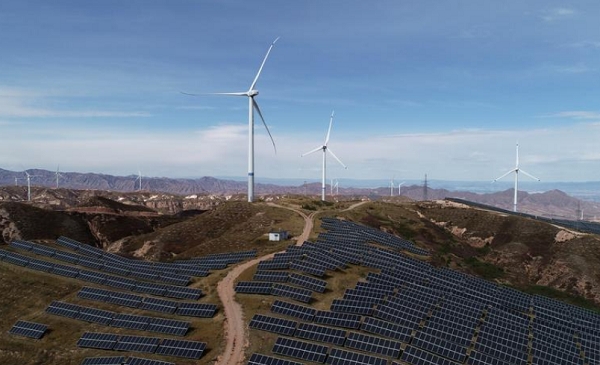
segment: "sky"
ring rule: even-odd
[[[515,145],[519,143],[521,168],[544,181],[600,181],[600,34],[598,1],[435,1],[431,0],[217,1],[18,1],[0,1],[0,168],[18,171],[35,168],[120,175],[138,174],[157,177],[246,176],[248,166],[248,100],[244,97],[209,95],[215,92],[247,92],[271,43],[278,37],[256,85],[258,104],[276,143],[276,153],[258,116],[255,127],[255,176],[266,178],[321,179],[321,152],[300,156],[324,143],[331,113],[335,111],[329,147],[348,168],[344,168],[328,155],[327,178],[366,179],[432,179],[489,182],[515,167]]]

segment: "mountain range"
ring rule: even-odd
[[[200,196],[205,195],[230,196],[246,194],[248,184],[244,181],[210,177],[190,178],[142,177],[141,192],[139,188],[139,181],[137,175],[121,176],[94,173],[60,172],[58,186],[65,189],[101,191],[105,192],[124,193],[138,192],[143,201],[143,196],[150,197],[157,193],[174,195],[173,199],[180,199],[175,196]],[[346,185],[332,192],[329,184],[327,188],[327,194],[337,200],[356,199],[383,200],[400,200],[404,199],[419,200],[434,200],[449,197],[458,198],[510,210],[513,203],[513,189],[484,193],[479,193],[481,184],[456,181],[454,185],[471,190],[455,190],[450,182],[431,181],[425,193],[424,184],[402,185],[400,197],[397,186],[390,197],[390,186],[376,187],[353,187]],[[561,218],[595,220],[600,216],[600,202],[579,199],[557,188],[542,192],[518,191],[519,210],[532,214]],[[283,185],[275,183],[256,183],[256,191],[258,195],[265,196],[299,195],[316,196],[320,195],[322,185],[318,182],[307,182],[300,185]],[[26,177],[25,173],[0,169],[0,186],[16,186],[22,188],[16,190],[14,198],[3,197],[10,200],[26,200]],[[57,172],[40,169],[31,169],[26,171],[31,177],[30,182],[34,193],[40,188],[55,188],[57,184]],[[584,186],[592,192],[595,184],[574,183],[568,186]],[[449,188],[435,188],[435,186],[445,186]],[[375,180],[368,183],[373,184]]]

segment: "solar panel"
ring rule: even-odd
[[[258,270],[254,275],[252,280],[255,281],[281,282],[286,283],[289,278],[289,272],[285,271],[278,271],[262,270]]]
[[[126,365],[176,365],[173,363],[156,360],[147,359],[134,357],[129,357],[125,363],[123,364]]]
[[[408,346],[404,351],[401,357],[401,360],[409,364],[418,365],[456,365],[458,364],[449,360],[434,354],[428,352],[413,346]]]
[[[79,298],[97,301],[104,301],[109,298],[111,292],[107,290],[90,287],[84,287],[76,294]]]
[[[375,365],[387,365],[387,360],[380,358],[364,354],[349,351],[335,348],[332,348],[331,352],[327,358],[326,364],[335,365],[360,365],[364,364]]]
[[[10,247],[25,251],[31,251],[32,249],[32,243],[26,241],[20,240],[14,240],[10,242]]]
[[[9,331],[10,334],[36,339],[40,339],[44,334],[47,330],[48,326],[43,324],[38,323],[19,320],[13,326]]]
[[[321,277],[325,276],[325,268],[319,265],[311,264],[303,262],[293,261],[288,268]]]
[[[301,302],[308,303],[312,300],[312,291],[305,289],[298,288],[280,283],[275,283],[273,287],[271,294],[278,296],[287,297]]]
[[[174,313],[178,306],[178,302],[162,299],[145,297],[141,303],[139,307],[141,309],[171,314]]]
[[[314,319],[314,322],[333,326],[338,327],[350,328],[355,329],[359,328],[360,324],[360,316],[353,314],[342,313],[326,311],[316,311]]]
[[[267,261],[260,262],[257,267],[258,270],[274,270],[287,269],[291,266],[289,260],[265,260]]]
[[[45,310],[47,313],[67,317],[72,318],[76,318],[79,314],[82,307],[77,305],[58,301],[53,301]]]
[[[186,286],[190,283],[191,279],[191,277],[190,276],[174,274],[167,274],[163,273],[159,278],[158,280],[165,283],[170,284],[181,286]]]
[[[133,308],[137,308],[141,305],[143,297],[133,294],[117,292],[111,292],[109,297],[105,299],[106,302],[129,307]]]
[[[279,337],[276,342],[271,352],[278,354],[316,362],[323,363],[327,355],[328,347],[307,342],[295,340],[283,337]]]
[[[5,252],[5,256],[3,260],[3,261],[8,262],[15,265],[22,266],[27,266],[30,260],[28,257],[17,253],[11,252]]]
[[[116,288],[127,290],[132,290],[136,287],[137,283],[136,281],[132,279],[122,278],[117,276],[111,275],[106,275],[106,281],[102,284],[104,285]]]
[[[68,252],[56,251],[53,257],[51,258],[56,259],[65,262],[71,263],[75,263],[80,259],[80,255]]]
[[[42,245],[34,244],[36,245],[32,245],[32,250],[30,251],[34,253],[34,254],[48,257],[52,257],[55,253],[57,249],[47,247]]]
[[[44,272],[48,272],[52,270],[55,264],[41,260],[34,259],[30,259],[28,264],[27,267],[34,270]]]
[[[348,336],[344,345],[346,347],[352,348],[366,352],[375,353],[390,357],[397,358],[400,356],[401,348],[402,343],[376,337],[359,333],[351,332]]]
[[[203,303],[179,303],[178,308],[177,306],[176,314],[182,316],[189,316],[205,318],[212,318],[215,314],[217,310],[217,305],[213,304]]]
[[[241,281],[236,284],[235,291],[236,293],[257,294],[271,294],[273,283],[269,282],[245,282]]]
[[[296,362],[277,358],[256,353],[251,355],[247,365],[303,365],[303,364]]]
[[[467,348],[462,346],[431,335],[423,332],[418,332],[411,344],[412,345],[455,361],[462,363],[466,357]]]
[[[124,335],[119,338],[117,343],[113,348],[113,350],[120,351],[130,351],[141,352],[154,353],[160,342],[160,338],[138,336]]]
[[[164,339],[156,351],[156,354],[178,357],[194,359],[199,359],[202,355],[206,347],[206,343],[202,342],[194,341],[179,340],[169,339]]]
[[[276,300],[271,307],[271,312],[298,318],[305,321],[313,321],[316,311],[316,310],[312,308],[300,305],[279,300]]]
[[[167,286],[167,290],[164,295],[168,297],[180,299],[198,300],[203,294],[200,289],[185,287]]]
[[[112,321],[116,313],[110,311],[97,309],[95,308],[82,307],[77,318],[79,320],[88,322],[104,324],[105,325],[109,325]]]
[[[310,323],[300,323],[295,332],[293,336],[305,339],[322,342],[331,343],[335,345],[342,346],[346,338],[346,331],[341,329],[333,328],[317,325]]]
[[[117,327],[133,329],[138,330],[146,330],[147,327],[151,319],[151,317],[140,316],[127,314],[117,313],[113,319],[111,323],[111,327]]]
[[[469,365],[513,365],[509,362],[504,361],[483,353],[475,351],[471,351],[467,359],[466,364]]]
[[[138,282],[133,290],[133,291],[143,293],[159,296],[165,296],[167,290],[167,286],[163,284],[153,283],[142,282]]]
[[[125,357],[123,356],[113,356],[111,357],[91,357],[85,358],[81,364],[79,365],[122,365],[125,361]]]
[[[372,302],[366,301],[355,300],[341,299],[334,299],[330,307],[331,311],[335,312],[350,313],[371,316],[374,310]]]
[[[322,293],[324,292],[327,284],[327,281],[315,278],[308,276],[295,273],[289,274],[289,282],[291,283],[317,292]]]
[[[130,272],[130,268],[124,265],[119,264],[112,262],[110,263],[106,262],[103,268],[103,271],[121,276],[128,276]]]
[[[106,282],[107,276],[106,274],[102,273],[95,272],[83,269],[79,271],[79,274],[77,278],[80,280],[86,281],[98,284],[103,284]]]
[[[105,264],[103,261],[97,259],[91,258],[86,258],[81,258],[77,261],[77,265],[83,266],[89,268],[99,270],[103,269],[103,268]]]
[[[108,350],[112,350],[117,342],[119,336],[115,334],[103,333],[85,332],[78,341],[77,344],[78,347],[89,348],[103,349]]]
[[[190,326],[190,322],[169,319],[157,318],[152,318],[149,323],[146,329],[148,331],[163,333],[179,336],[184,336],[187,332]]]
[[[290,320],[258,314],[255,314],[249,323],[249,327],[255,329],[262,330],[279,334],[289,336],[293,335],[297,325],[297,322]]]

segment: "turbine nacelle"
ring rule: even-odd
[[[249,97],[253,97],[259,94],[259,91],[257,90],[250,90],[247,92],[247,96]]]

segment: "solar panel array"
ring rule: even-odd
[[[111,274],[84,269],[74,266],[61,264],[34,258],[10,251],[0,250],[2,253],[2,261],[21,266],[34,270],[81,280],[111,287],[121,289],[180,299],[198,300],[203,294],[200,289],[166,284],[146,282]],[[53,259],[61,259],[66,262],[65,257],[73,258],[68,262],[80,264],[79,259],[75,257],[77,255],[65,253],[58,253],[51,257]],[[11,247],[21,248],[22,244],[13,246],[11,242]]]
[[[337,270],[346,265],[359,265],[376,269],[352,288],[347,288],[343,298],[334,298],[329,310],[320,310],[282,300],[276,300],[270,308],[273,314],[294,319],[295,331],[271,331],[287,337],[278,338],[272,353],[285,357],[329,364],[407,364],[418,365],[441,364],[445,365],[566,364],[588,365],[600,363],[600,315],[592,312],[544,297],[531,295],[446,268],[438,268],[398,251],[425,256],[429,253],[410,243],[353,223],[325,218],[321,226],[329,231],[320,234],[316,242],[307,242],[301,247],[291,247],[275,260],[288,261],[288,270],[262,268],[260,274],[266,278],[269,271],[278,272],[270,277],[289,277],[285,285],[271,280],[271,295],[277,285],[316,290],[301,279],[308,278],[326,283],[317,273],[309,273],[301,267],[307,264],[320,267],[322,271]],[[283,364],[287,360],[254,353],[252,364]],[[301,339],[324,347],[317,349],[309,349]],[[284,319],[270,316],[269,322],[276,323]],[[245,283],[250,287],[258,280]]]
[[[78,297],[89,300],[111,303],[120,305],[152,311],[171,314],[175,313],[182,316],[188,316],[208,318],[212,318],[217,310],[217,306],[214,304],[190,302],[182,302],[150,297],[146,297],[127,293],[111,291],[104,289],[89,287],[84,287],[77,293]]]
[[[47,313],[79,320],[108,326],[169,334],[180,336],[184,336],[187,332],[190,326],[190,322],[161,318],[120,313],[58,301],[53,301],[46,309]]]
[[[13,325],[9,331],[10,334],[36,339],[40,339],[48,329],[48,326],[43,324],[37,323],[20,320]]]
[[[103,333],[85,332],[80,338],[77,343],[77,347],[110,350],[138,352],[153,353],[162,355],[193,359],[199,359],[206,348],[206,343],[197,341],[166,339],[151,337],[112,334],[108,333]]]

